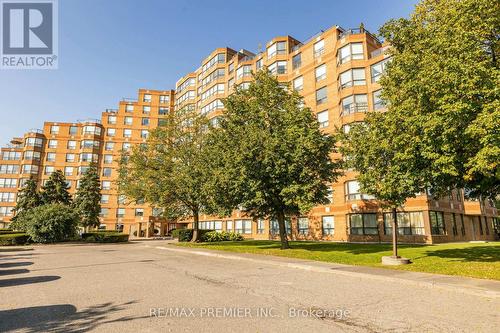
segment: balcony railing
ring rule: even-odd
[[[370,58],[372,58],[380,55],[384,53],[389,49],[389,46],[385,46],[383,47],[378,49],[371,52],[370,54]]]
[[[101,120],[99,119],[81,119],[76,121],[79,123],[85,124],[89,123],[96,124],[101,124]]]
[[[109,113],[117,113],[118,111],[118,109],[113,109],[109,108],[104,110],[106,111],[104,112]]]
[[[39,129],[29,129],[27,133],[39,134],[43,134],[43,130]]]
[[[356,113],[362,112],[364,113],[368,111],[368,104],[366,103],[353,103],[348,105],[347,105],[342,108],[341,116],[344,116]]]

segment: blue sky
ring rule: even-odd
[[[107,108],[114,108],[122,97],[135,97],[139,88],[164,89],[173,89],[177,79],[198,67],[202,59],[215,48],[227,46],[237,50],[243,48],[253,51],[275,36],[290,35],[302,41],[322,30],[337,24],[345,28],[357,27],[361,21],[373,33],[388,19],[408,16],[417,1],[413,0],[342,1],[338,0],[238,1],[162,0],[59,0],[59,70],[0,70],[0,145],[4,145],[14,136],[21,135],[30,128],[41,128],[44,121],[72,122],[78,119],[99,118],[100,112]]]

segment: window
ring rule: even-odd
[[[117,117],[114,115],[108,115],[107,121],[108,119],[108,124],[116,124]]]
[[[144,209],[142,208],[136,208],[135,211],[135,215],[136,217],[140,217],[144,216]]]
[[[159,115],[167,115],[169,111],[169,108],[164,107],[160,107],[159,110]]]
[[[73,167],[69,166],[66,166],[64,169],[64,175],[67,176],[72,176],[73,174]]]
[[[145,114],[149,114],[151,111],[151,106],[143,106],[143,113]]]
[[[14,202],[15,200],[15,193],[11,192],[2,192],[4,193],[0,193],[0,202]]]
[[[126,196],[124,195],[119,195],[117,199],[117,203],[120,205],[125,204],[126,198]]]
[[[109,141],[105,143],[105,150],[108,151],[112,151],[114,148],[114,142],[109,142]]]
[[[50,175],[55,171],[55,167],[53,166],[46,166],[45,169],[45,175]]]
[[[365,200],[373,199],[374,197],[370,195],[360,193],[360,187],[358,181],[353,180],[355,181],[349,181],[345,182],[345,199],[346,201],[353,200],[358,200],[362,199]]]
[[[73,140],[69,141],[67,143],[67,149],[72,150],[76,149],[77,142]]]
[[[25,174],[37,174],[39,170],[39,166],[37,165],[23,165],[22,168],[22,173]]]
[[[324,79],[326,79],[326,64],[325,64],[318,66],[315,70],[315,74],[316,82],[320,81]]]
[[[385,104],[381,98],[381,94],[382,90],[378,90],[374,92],[373,93],[373,106],[374,110],[378,110],[384,108],[385,108]]]
[[[309,233],[309,222],[308,218],[304,217],[300,217],[302,218],[298,218],[298,233],[302,235],[308,235]]]
[[[327,192],[327,197],[326,197],[328,201],[330,204],[333,203],[333,193],[334,193],[333,189],[331,185],[328,185]]]
[[[385,71],[387,64],[387,63],[389,59],[385,59],[385,60],[379,62],[371,66],[371,83],[378,82]]]
[[[125,107],[125,112],[132,113],[134,110],[134,105],[130,104],[127,104]]]
[[[11,216],[13,215],[13,211],[12,211],[14,207],[0,207],[0,216]]]
[[[150,103],[152,99],[152,98],[151,94],[144,94],[143,98],[143,102]]]
[[[4,164],[6,165],[0,165],[0,174],[14,174],[19,173],[19,165],[10,165]]]
[[[133,121],[133,118],[131,117],[125,117],[124,120],[124,124],[127,125],[132,125]]]
[[[102,187],[101,185],[102,190],[110,190],[111,188],[111,182],[109,181],[102,181]]]
[[[95,140],[82,140],[81,143],[81,148],[87,149],[98,148],[100,146],[100,142]]]
[[[142,137],[140,138],[146,139],[148,137],[149,133],[149,131],[147,130],[141,130],[140,136]]]
[[[109,197],[111,197],[107,194],[102,194],[101,196],[101,200],[99,201],[103,204],[105,204],[109,203]]]
[[[261,69],[263,65],[263,61],[261,57],[260,60],[259,58],[256,62],[256,69],[257,71]]]
[[[101,128],[97,126],[93,126],[87,125],[88,126],[84,126],[83,131],[84,134],[87,135],[100,135],[101,133]]]
[[[214,56],[202,66],[202,74],[203,74],[212,67],[216,65],[216,64],[225,63],[225,54],[223,53],[219,53]]]
[[[97,162],[98,160],[98,154],[88,153],[81,153],[80,156],[80,162]]]
[[[123,132],[123,137],[131,137],[132,135],[132,130],[130,129],[124,129]]]
[[[99,215],[100,217],[104,217],[108,216],[108,208],[101,208]]]
[[[285,61],[278,61],[276,62],[275,62],[268,67],[269,72],[272,74],[286,74],[287,72],[287,62]]]
[[[148,118],[142,118],[141,121],[141,125],[144,126],[149,126],[150,122],[150,119]]]
[[[56,156],[56,154],[52,152],[49,152],[48,154],[47,152],[46,161],[51,162],[55,162]]]
[[[365,75],[365,69],[363,68],[355,68],[346,71],[340,74],[340,88],[342,89],[353,86],[365,85],[366,84]]]
[[[359,112],[367,112],[368,110],[368,106],[367,95],[365,94],[355,94],[357,95],[353,95],[343,98],[341,102],[342,107],[341,112],[341,116],[352,114]]]
[[[20,160],[21,156],[21,152],[9,151],[4,151],[2,154],[2,159],[5,160]]]
[[[31,151],[27,151],[25,152],[24,153],[24,160],[40,160],[41,154],[40,152]]]
[[[159,100],[160,103],[163,104],[169,103],[170,99],[170,96],[166,95],[160,95]]]
[[[297,91],[301,91],[303,88],[303,77],[301,76],[293,80],[293,89]]]
[[[106,177],[110,177],[112,174],[112,169],[108,167],[104,167],[102,173],[103,176]]]
[[[65,157],[66,162],[75,162],[75,154],[71,153],[67,153],[69,154],[66,154],[66,159]]]
[[[117,218],[121,218],[125,216],[125,208],[118,208],[117,211],[116,216]]]
[[[286,54],[286,42],[282,41],[283,42],[277,42],[271,45],[267,50],[267,55],[268,59],[278,55]]]
[[[112,137],[115,136],[116,132],[116,129],[114,128],[108,128],[107,131],[107,136],[108,136]]]
[[[314,56],[315,58],[321,56],[324,52],[324,40],[319,40],[321,41],[316,42],[313,47]]]
[[[226,231],[231,232],[229,231],[233,231],[234,227],[233,229],[233,222],[232,220],[228,220],[227,222],[226,220]]]
[[[349,214],[348,218],[350,226],[350,233],[354,235],[377,235],[378,233],[377,217],[376,214],[371,214],[367,213],[365,214]]]
[[[17,179],[1,178],[0,179],[0,188],[16,188],[17,186]]]
[[[338,64],[342,64],[347,62],[351,60],[357,60],[362,59],[364,58],[363,49],[363,44],[361,43],[351,43],[339,49],[338,53],[337,62]]]
[[[223,84],[216,84],[201,94],[201,99],[199,100],[203,101],[214,95],[223,94],[225,89],[225,85]]]
[[[48,144],[48,148],[57,148],[57,142],[58,144],[57,140],[49,140]]]
[[[83,167],[78,167],[78,175],[82,175],[86,173],[89,169],[89,167],[87,166],[81,166]]]
[[[430,222],[431,228],[431,234],[434,235],[443,235],[445,234],[444,213],[442,212],[433,211],[429,211]]]
[[[65,181],[66,185],[66,188],[69,189],[70,189],[72,185],[72,181],[71,180],[67,180]]]
[[[58,134],[59,132],[59,126],[55,125],[52,125],[50,128],[50,133],[53,134]]]
[[[69,129],[69,135],[77,135],[78,133],[78,127],[76,126],[70,126]]]
[[[251,220],[235,220],[235,231],[236,233],[245,234],[250,234],[252,233],[251,228]]]
[[[239,78],[250,76],[251,76],[251,65],[244,65],[240,67],[239,67],[236,72],[236,77]]]
[[[106,154],[103,158],[104,164],[111,164],[113,161],[113,156],[111,155]]]
[[[322,219],[322,227],[323,235],[333,235],[334,233],[334,216],[323,216]]]
[[[319,123],[319,127],[321,128],[328,127],[329,123],[329,115],[328,110],[327,110],[317,113],[317,119]]]
[[[41,138],[37,138],[29,137],[31,138],[26,138],[25,142],[25,146],[28,146],[41,147],[43,143],[43,139]]]
[[[122,150],[125,150],[126,151],[130,149],[131,145],[132,144],[128,142],[124,142],[122,145]]]
[[[294,70],[301,67],[301,53],[297,54],[298,55],[293,56],[292,61],[292,69]]]
[[[200,109],[201,114],[206,114],[215,110],[224,108],[223,102],[219,99],[216,99]]]
[[[256,231],[257,229],[257,234],[263,234],[265,229],[265,221],[262,219],[258,219],[257,222],[257,226]]]
[[[326,86],[321,88],[316,91],[316,103],[319,105],[327,102],[327,88]]]
[[[222,231],[222,221],[214,221],[213,224],[213,229],[216,231]]]

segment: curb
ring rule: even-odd
[[[197,255],[224,259],[244,261],[281,267],[297,269],[314,272],[335,274],[344,276],[371,279],[379,281],[400,283],[414,286],[451,291],[470,295],[496,299],[500,297],[500,291],[490,290],[473,286],[454,285],[441,282],[429,281],[419,281],[402,278],[382,276],[367,273],[337,270],[330,268],[298,263],[284,262],[270,260],[258,259],[214,252],[208,252],[196,250],[190,250],[178,248],[172,248],[161,246],[153,246],[145,245],[145,247],[174,252],[187,253]],[[342,266],[350,266],[348,265],[339,265]]]

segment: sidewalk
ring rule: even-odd
[[[143,246],[166,251],[219,258],[229,260],[239,260],[257,263],[303,270],[314,272],[333,274],[405,284],[421,287],[442,289],[454,292],[490,298],[500,298],[500,282],[491,280],[425,273],[402,271],[397,270],[362,266],[355,266],[291,258],[264,255],[228,252],[224,251],[178,247],[173,244],[175,241],[163,242],[159,245],[148,244]]]

